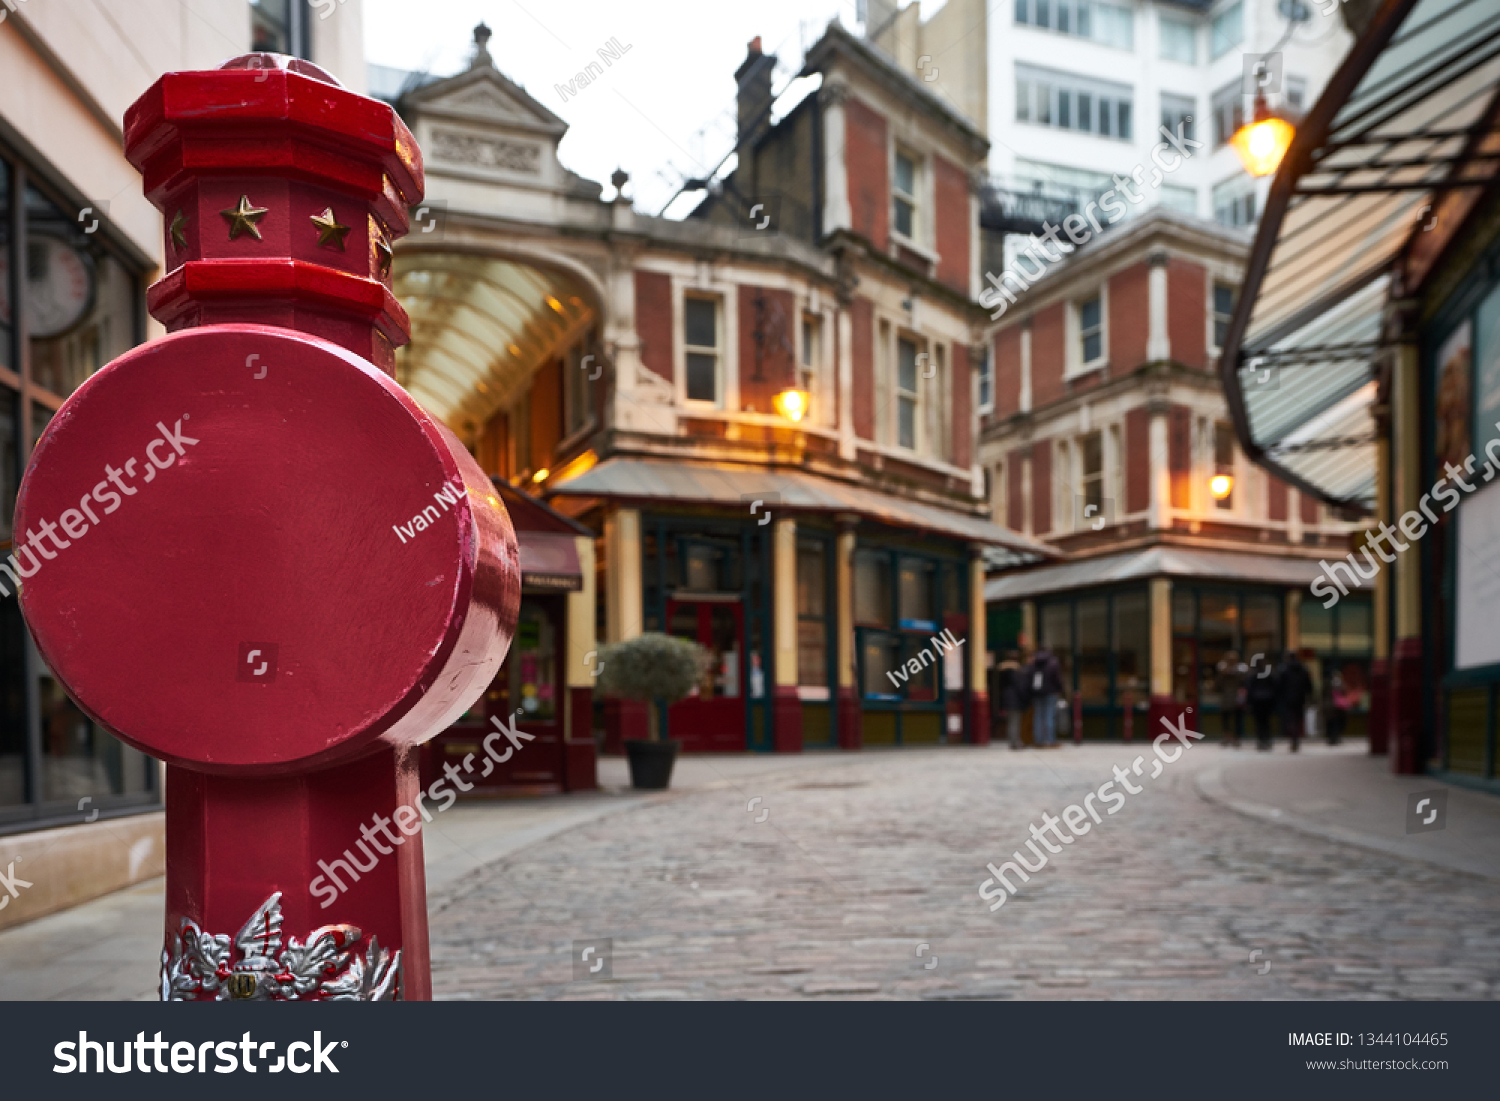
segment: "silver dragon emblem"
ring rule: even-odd
[[[294,937],[287,938],[283,948],[281,894],[278,890],[260,906],[231,941],[228,935],[207,934],[193,921],[184,917],[177,935],[170,935],[162,954],[161,993],[162,1001],[215,1000],[397,1000],[401,977],[401,951],[389,952],[373,936],[363,957],[353,948],[362,939],[362,930],[351,924],[326,925],[311,932],[305,944]]]

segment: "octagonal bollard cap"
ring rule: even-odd
[[[509,647],[520,600],[519,556],[514,529],[490,482],[456,438],[371,363],[331,342],[269,325],[219,325],[188,329],[130,351],[87,380],[61,407],[35,451],[18,498],[13,554],[2,562],[24,576],[21,605],[44,660],[75,701],[107,729],[145,753],[197,771],[255,775],[301,771],[356,756],[376,741],[419,742],[454,721],[487,688]]]

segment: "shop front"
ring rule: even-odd
[[[585,659],[593,646],[593,534],[523,492],[496,478],[495,485],[517,529],[522,573],[522,594],[517,629],[509,653],[486,693],[458,721],[423,746],[421,769],[424,788],[444,776],[445,765],[454,767],[471,790],[454,781],[459,797],[555,793],[596,788],[591,663]],[[464,770],[465,761],[486,761],[487,768]],[[486,760],[486,739],[491,739],[489,758],[506,758],[495,763]]]
[[[986,546],[1013,562],[1053,556],[1048,549],[978,518],[803,474],[634,460],[610,460],[552,489],[603,530],[607,636],[613,640],[652,630],[698,641],[712,657],[702,682],[688,698],[667,708],[664,731],[688,752],[795,752],[801,749],[987,741],[988,705],[984,687],[982,594]],[[645,736],[645,706],[622,700],[606,700],[602,708],[606,752],[620,752],[622,739]]]
[[[1325,93],[1301,124],[1276,175],[1227,337],[1222,375],[1239,437],[1251,459],[1335,506],[1368,509],[1373,515],[1347,564],[1373,578],[1374,601],[1368,612],[1346,594],[1325,589],[1327,615],[1304,629],[1332,643],[1322,671],[1347,683],[1367,671],[1371,751],[1390,752],[1397,773],[1430,772],[1458,782],[1500,789],[1496,760],[1497,693],[1500,689],[1500,596],[1494,554],[1500,527],[1500,369],[1500,10],[1459,0],[1393,0],[1378,7],[1340,8],[1359,38]]]

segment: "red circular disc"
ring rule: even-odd
[[[56,415],[35,451],[18,499],[11,567],[24,575],[21,604],[43,658],[77,703],[123,740],[170,762],[205,771],[271,773],[325,764],[355,754],[376,739],[417,742],[451,722],[485,689],[509,646],[519,600],[519,558],[510,521],[484,474],[453,437],[376,368],[341,347],[287,330],[250,324],[188,329],[130,351],[86,381]]]

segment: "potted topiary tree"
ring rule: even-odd
[[[631,639],[604,647],[600,654],[599,686],[606,694],[644,701],[649,705],[649,741],[625,740],[633,787],[640,789],[664,789],[668,787],[679,743],[662,739],[661,730],[665,707],[687,696],[700,682],[710,663],[710,654],[698,643],[650,631]]]

